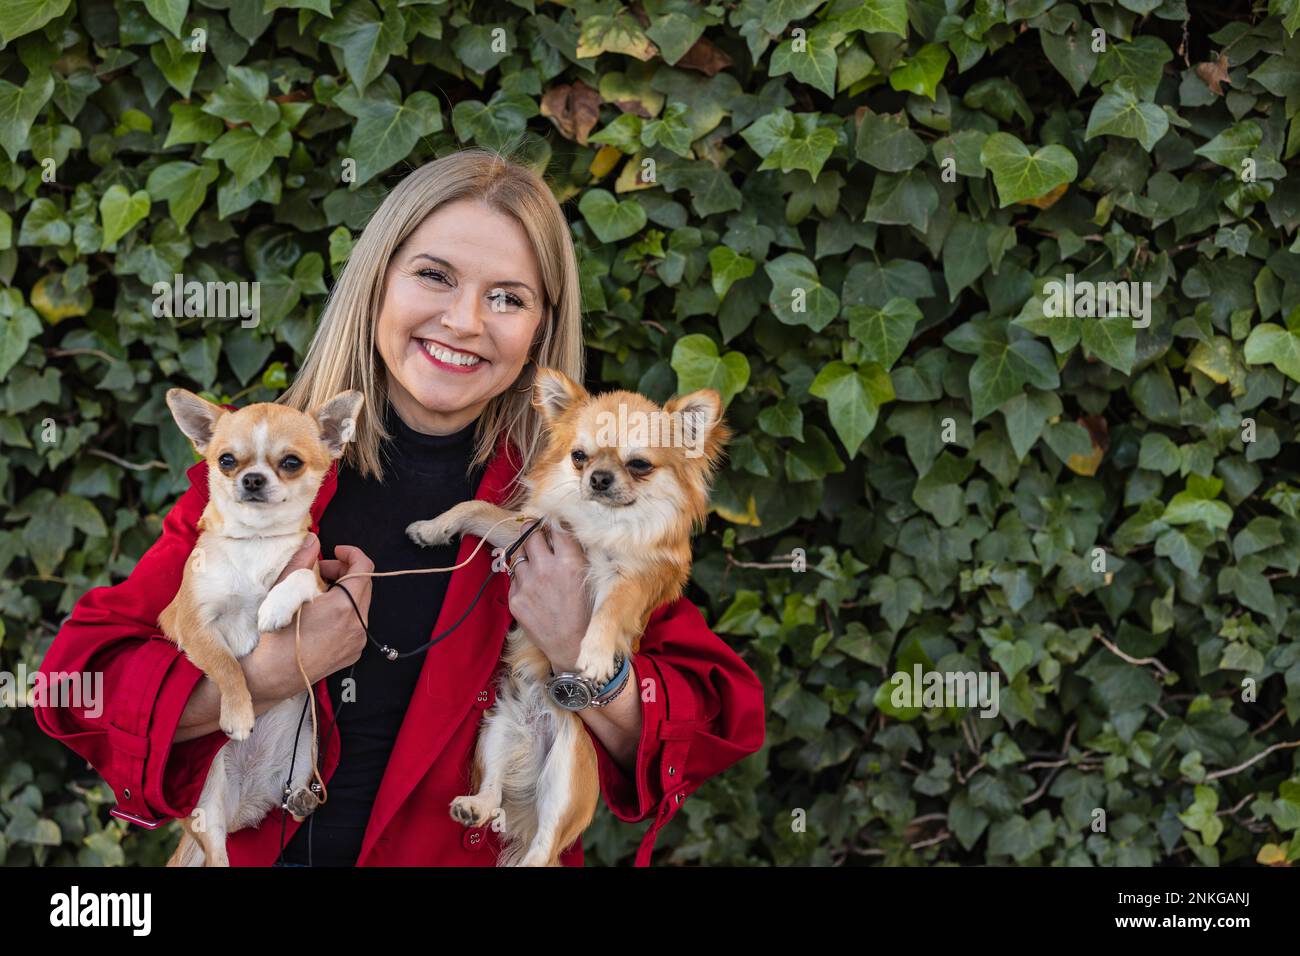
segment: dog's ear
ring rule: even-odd
[[[547,421],[553,421],[575,405],[588,397],[587,391],[563,373],[555,369],[539,368],[535,378],[533,405],[538,408]]]
[[[332,458],[338,458],[342,456],[346,444],[354,438],[357,425],[357,419],[364,400],[363,393],[357,390],[348,390],[337,395],[327,401],[317,409],[314,415],[320,427],[322,440],[326,445]]]
[[[712,437],[718,448],[727,436],[727,429],[722,425],[723,405],[719,392],[712,389],[702,389],[669,401],[663,409],[671,415],[679,416],[682,423],[683,438],[687,447],[704,450]]]
[[[200,455],[206,454],[207,446],[211,440],[216,424],[222,416],[228,414],[227,410],[203,399],[190,391],[180,388],[171,388],[166,394],[166,401],[179,428],[189,438]]]

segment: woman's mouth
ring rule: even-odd
[[[475,353],[459,351],[433,340],[423,339],[416,339],[421,351],[432,364],[448,371],[459,373],[470,373],[483,364],[485,360]]]

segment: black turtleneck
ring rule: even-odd
[[[351,468],[340,467],[337,488],[321,519],[319,529],[322,558],[333,558],[336,545],[358,546],[374,563],[376,571],[449,566],[456,562],[457,542],[434,548],[420,547],[404,533],[410,522],[431,518],[474,495],[483,467],[466,474],[473,454],[475,423],[444,437],[413,431],[388,404],[384,412],[384,424],[392,437],[381,446],[384,479],[364,478]],[[370,812],[425,658],[422,654],[395,661],[385,660],[369,643],[354,667],[331,675],[327,680],[341,747],[340,761],[328,784],[328,802],[314,812],[289,841],[284,854],[285,862],[318,866],[353,866],[358,858]],[[402,651],[416,648],[432,637],[450,575],[434,574],[374,578],[369,614],[370,631],[376,640]],[[348,699],[340,702],[348,676],[354,679]]]

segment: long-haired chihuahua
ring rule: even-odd
[[[604,689],[636,651],[651,612],[680,595],[691,572],[690,535],[706,519],[711,481],[730,433],[722,418],[722,400],[716,391],[705,389],[672,400],[662,407],[637,393],[620,391],[593,396],[557,370],[539,369],[533,398],[546,426],[546,447],[522,481],[528,493],[519,515],[479,500],[459,504],[436,518],[409,525],[408,536],[426,547],[447,542],[457,534],[473,534],[500,548],[514,541],[525,514],[565,524],[586,552],[588,563],[586,583],[594,611],[577,660],[578,680],[557,680],[546,657],[517,625],[508,633],[496,702],[486,715],[477,743],[471,778],[472,793],[452,800],[451,817],[467,826],[483,826],[504,816],[498,865],[549,866],[581,835],[592,819],[600,795],[595,751],[576,709],[589,703],[593,689]]]

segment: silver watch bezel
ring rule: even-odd
[[[596,703],[604,688],[595,686],[595,681],[579,673],[573,672],[563,672],[552,676],[546,683],[547,697],[558,707],[571,712],[575,712],[592,707],[599,707],[608,701]],[[581,688],[585,696],[581,705],[576,707],[567,705],[556,699],[554,689],[562,685],[568,687],[576,686]],[[619,693],[631,677],[630,668],[619,687],[612,688],[613,694],[610,700]],[[624,664],[621,654],[618,659],[618,670],[622,671]]]

